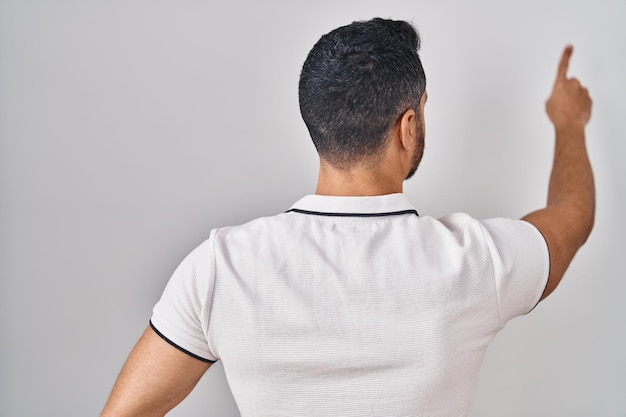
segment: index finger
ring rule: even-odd
[[[573,46],[568,44],[564,50],[559,63],[557,73],[557,80],[565,80],[567,77],[567,72],[569,65],[570,58],[572,54],[573,50]]]

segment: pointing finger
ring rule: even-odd
[[[573,46],[568,44],[564,50],[559,63],[557,73],[557,80],[566,80],[567,76],[567,72],[569,65],[569,61],[573,51]]]

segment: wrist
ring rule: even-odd
[[[562,136],[570,137],[575,136],[582,136],[584,139],[585,128],[585,124],[575,123],[564,123],[560,124],[554,124],[555,133],[557,137]]]

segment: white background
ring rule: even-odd
[[[404,189],[421,213],[436,216],[460,210],[478,217],[519,217],[544,204],[552,152],[552,131],[543,110],[564,44],[576,45],[570,71],[588,85],[595,103],[587,137],[597,182],[598,211],[595,231],[574,261],[560,288],[531,314],[513,321],[495,340],[487,353],[474,405],[473,416],[626,416],[626,282],[623,265],[626,202],[624,198],[626,117],[626,1],[462,1],[458,0],[318,1],[70,1],[0,0],[0,417],[97,415],[130,349],[147,324],[152,308],[176,264],[214,228],[282,211],[303,195],[315,191],[317,159],[297,107],[298,72],[310,48],[323,33],[350,21],[378,16],[412,20],[423,36],[422,58],[428,79],[427,148],[421,168]],[[234,416],[238,414],[218,363],[172,416]]]

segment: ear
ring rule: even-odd
[[[415,146],[416,139],[417,135],[417,117],[415,112],[412,108],[403,113],[399,121],[399,135],[401,144],[404,148],[412,153]]]

